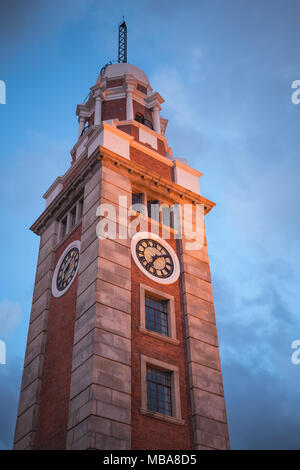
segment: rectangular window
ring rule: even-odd
[[[66,217],[62,220],[61,225],[61,238],[63,239],[65,236],[67,232],[67,217]]]
[[[140,413],[177,424],[183,424],[181,412],[180,389],[179,370],[178,366],[155,359],[141,354],[141,404]]]
[[[172,398],[171,387],[172,389],[171,380],[171,372],[159,370],[148,366],[147,369],[147,409],[150,411],[157,412],[168,416],[172,416]]]
[[[140,213],[145,214],[144,203],[144,193],[132,193],[132,206],[136,206],[137,207],[132,207],[132,209]],[[142,207],[138,207],[138,205],[140,206]]]
[[[76,206],[71,210],[70,215],[70,227],[73,228],[76,224]]]
[[[168,315],[168,300],[162,300],[154,298],[146,294],[145,299],[145,325],[148,330],[151,330],[156,332],[167,336],[169,335],[168,326],[169,322]]]
[[[151,218],[157,221],[159,221],[160,215],[160,201],[156,200],[152,201],[147,201],[147,204],[148,218]]]
[[[175,234],[176,232],[178,234],[178,238],[180,238],[181,231],[181,227],[182,209],[180,205],[176,203],[171,206],[169,206],[166,204],[161,205],[162,221],[163,225],[164,225],[171,228],[175,230]]]
[[[144,284],[140,284],[140,323],[139,330],[143,333],[174,344],[179,344],[176,333],[175,301],[174,296],[167,294],[163,291],[156,289]]]
[[[78,207],[78,220],[80,221],[82,219],[83,211],[83,200],[82,198],[79,202]]]
[[[143,193],[133,193],[132,196],[132,205],[137,204],[143,204],[143,198],[144,200],[143,195],[144,197]]]

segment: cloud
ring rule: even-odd
[[[0,435],[0,449],[12,449],[13,438],[16,420],[21,377],[22,367],[22,362],[21,358],[13,358],[5,365],[0,365],[0,414],[1,418]]]
[[[233,361],[222,368],[225,378],[225,394],[228,418],[231,431],[231,447],[235,449],[299,449],[300,413],[299,407],[298,386],[299,369],[295,365],[294,381],[286,382],[271,374],[255,369],[251,370],[248,366],[241,363]]]
[[[3,339],[13,331],[19,323],[21,319],[22,313],[21,308],[19,304],[8,300],[4,300],[0,302],[0,339]]]
[[[8,289],[23,283],[15,281],[20,275],[27,276],[29,261],[17,274],[10,258],[31,258],[23,228],[43,209],[41,195],[66,166],[70,142],[55,141],[55,130],[51,133],[51,109],[47,106],[46,95],[55,97],[67,77],[64,68],[70,70],[72,50],[76,51],[80,65],[73,63],[72,86],[83,70],[103,65],[104,55],[108,60],[116,55],[117,22],[125,10],[129,14],[128,28],[129,60],[150,72],[151,84],[166,100],[161,114],[169,120],[167,136],[175,155],[187,157],[192,165],[202,171],[201,188],[202,194],[218,203],[207,219],[208,246],[211,257],[211,266],[229,422],[233,448],[297,448],[300,422],[298,389],[300,366],[293,366],[290,361],[292,341],[300,337],[299,312],[299,171],[298,144],[300,107],[291,105],[291,81],[297,79],[298,37],[299,2],[257,1],[252,4],[235,0],[224,2],[192,2],[189,6],[156,0],[142,7],[135,1],[102,4],[88,0],[21,1],[13,0],[1,5],[0,28],[0,44],[3,68],[11,64],[15,75],[17,70],[24,87],[24,68],[39,76],[39,55],[49,54],[49,64],[43,64],[42,74],[53,78],[53,83],[43,85],[43,108],[38,111],[43,117],[47,136],[31,130],[20,148],[13,147],[26,123],[33,122],[34,101],[27,103],[20,96],[12,113],[13,130],[2,160],[2,182],[0,196],[5,222],[2,229],[3,246],[12,246],[13,255],[6,250],[7,268],[2,286],[6,297],[12,297]],[[10,392],[18,393],[16,367],[0,370],[0,413],[4,423],[0,428],[0,441],[8,445],[15,419],[16,400]],[[55,58],[58,50],[67,56],[63,66]],[[17,127],[15,119],[25,107],[27,114]],[[39,92],[32,84],[34,100]],[[50,38],[49,49],[45,48],[45,40]],[[55,123],[60,120],[55,108]],[[153,23],[159,33],[153,35]],[[15,57],[22,50],[21,61]],[[9,115],[5,114],[5,123],[9,123]],[[6,329],[10,322],[5,318]]]
[[[294,305],[290,305],[286,300],[287,293],[286,286],[297,282],[297,277],[287,269],[281,277],[279,266],[274,260],[273,266],[269,266],[268,262],[259,264],[258,277],[255,281],[252,277],[253,270],[250,266],[244,265],[244,274],[241,280],[233,268],[227,273],[222,273],[221,265],[214,263],[213,283],[217,323],[220,343],[225,394],[232,449],[300,449],[298,437],[300,430],[300,400],[298,392],[298,385],[300,368],[291,363],[292,350],[291,345],[292,341],[300,337],[300,320]],[[243,281],[248,281],[250,287]]]

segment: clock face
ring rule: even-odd
[[[72,247],[68,252],[63,259],[59,268],[56,280],[56,286],[58,291],[61,292],[65,290],[69,285],[72,281],[76,273],[79,261],[79,251],[77,247]]]
[[[74,280],[78,270],[80,257],[80,241],[75,241],[70,244],[63,253],[57,263],[54,273],[52,281],[52,293],[55,297],[59,297],[63,295],[69,288]]]
[[[151,279],[162,284],[170,284],[174,282],[178,279],[180,273],[179,262],[176,253],[166,241],[155,234],[153,234],[146,232],[139,232],[133,236],[131,244],[131,250],[134,261],[144,274]]]
[[[143,268],[147,270],[149,273],[158,278],[163,279],[169,278],[174,272],[174,265],[172,257],[168,250],[160,243],[156,240],[149,238],[142,238],[136,245],[136,253],[137,257]]]

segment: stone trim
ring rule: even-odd
[[[185,420],[179,419],[172,417],[163,415],[159,413],[154,412],[141,408],[139,410],[141,414],[167,422],[172,424],[179,425],[183,425],[185,424]]]
[[[61,217],[62,213],[68,209],[70,202],[70,195],[74,201],[79,197],[87,180],[91,178],[90,173],[95,173],[100,165],[95,156],[100,152],[96,149],[94,153],[94,158],[89,158],[82,166],[69,182],[54,199],[29,229],[40,236],[50,220]]]
[[[171,418],[182,421],[181,408],[180,390],[179,373],[179,368],[173,365],[141,354],[141,410],[147,411],[147,414],[150,413],[152,417],[162,417],[166,418],[166,416],[160,413],[150,412],[147,408],[147,383],[146,381],[147,365],[150,365],[168,372],[172,372],[172,405],[173,415]]]
[[[177,344],[179,344],[176,333],[176,325],[175,306],[175,302],[174,297],[168,294],[161,290],[155,289],[151,287],[144,284],[140,284],[140,331],[154,337]],[[169,336],[168,336],[146,329],[145,322],[145,299],[146,293],[149,293],[161,300],[168,300],[168,324]]]
[[[122,175],[133,183],[147,182],[154,185],[155,192],[174,203],[199,203],[205,205],[205,215],[216,205],[207,199],[169,180],[158,175],[150,170],[146,170],[142,165],[127,159],[99,145],[86,161],[72,179],[55,198],[31,227],[30,229],[40,235],[50,219],[54,216],[58,218],[67,207],[66,201],[70,195],[76,191],[76,197],[89,177],[91,171],[95,172],[101,160],[104,166],[113,168],[114,172]],[[144,154],[146,148],[143,148]]]
[[[47,273],[36,282],[34,289],[29,328],[28,331],[27,341],[22,378],[14,440],[14,449],[33,449],[34,443],[39,406],[40,388],[43,370],[45,347],[47,336],[47,325],[51,294],[51,287],[54,257],[53,255],[56,243],[56,237],[57,225],[54,219],[48,230],[46,242],[40,244],[40,249],[39,253],[36,274],[40,273],[42,264],[47,257],[49,257],[49,261]]]
[[[100,155],[97,156],[98,160],[102,160],[104,166],[112,167],[116,171],[121,174],[130,179],[132,183],[138,184],[142,182],[146,182],[154,185],[155,192],[175,203],[176,202],[181,204],[186,203],[199,203],[205,205],[205,215],[216,205],[213,202],[167,179],[148,169],[145,169],[144,166],[123,157],[101,146],[99,146]]]
[[[180,341],[158,333],[147,329],[140,326],[138,329],[140,332],[141,333],[152,337],[161,341],[176,345],[180,345]]]
[[[67,439],[67,449],[129,450],[131,446],[131,310],[130,248],[114,240],[98,239],[96,231],[96,207],[104,201],[103,195],[112,199],[117,187],[130,193],[131,187],[129,179],[102,166],[96,177],[92,176],[85,186],[84,207],[82,222],[81,258],[79,266],[76,317],[74,336],[71,384]]]

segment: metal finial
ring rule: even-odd
[[[123,16],[123,21],[119,26],[119,33],[118,54],[118,62],[121,63],[126,63],[127,61],[127,26]]]

